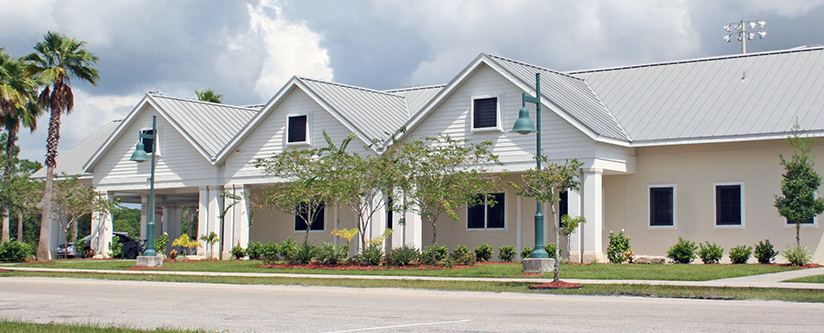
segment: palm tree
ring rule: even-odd
[[[43,111],[35,102],[36,91],[38,84],[25,70],[25,63],[14,58],[0,49],[0,125],[8,131],[5,149],[6,163],[2,179],[4,185],[12,176],[16,153],[15,151],[17,135],[21,123],[32,131],[36,130],[36,119]],[[5,207],[1,207],[0,213],[3,217],[2,224],[2,240],[6,242],[9,238],[8,229],[8,216],[5,211]]]
[[[222,103],[222,99],[223,95],[221,94],[217,94],[212,88],[201,91],[195,90],[195,92],[198,98],[198,100],[207,102],[218,103]]]
[[[95,85],[100,78],[96,69],[92,67],[99,58],[88,51],[84,47],[86,43],[55,32],[48,32],[44,37],[43,41],[37,43],[34,48],[35,52],[22,59],[30,62],[29,71],[42,81],[45,86],[39,96],[39,104],[50,111],[49,127],[46,147],[47,151],[45,162],[47,169],[40,237],[36,258],[40,261],[50,260],[49,246],[53,189],[53,179],[58,151],[60,120],[62,113],[70,114],[74,105],[73,94],[70,85],[70,78],[77,78]]]

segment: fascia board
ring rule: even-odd
[[[630,147],[643,147],[666,146],[694,144],[721,143],[743,142],[752,141],[775,140],[783,140],[793,135],[793,132],[783,132],[764,134],[758,134],[736,135],[714,137],[692,138],[683,138],[656,140],[652,140],[636,141],[631,143]],[[804,131],[803,136],[824,137],[824,130],[816,130],[814,131]]]

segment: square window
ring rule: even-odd
[[[308,115],[299,115],[297,116],[289,116],[287,123],[287,143],[308,143]]]
[[[485,196],[482,203],[467,207],[467,229],[505,229],[505,193],[492,193]]]
[[[743,226],[742,201],[742,184],[724,184],[724,185],[715,185],[715,201],[716,223],[717,226]]]
[[[674,187],[649,187],[650,209],[650,226],[655,227],[674,227]]]
[[[150,129],[145,129],[147,130],[141,130],[141,134],[140,138],[143,144],[144,150],[147,154],[149,154],[153,153],[153,149],[155,148],[153,144],[155,140],[156,136],[154,134],[154,130]]]
[[[472,103],[472,129],[499,129],[500,127],[499,121],[498,98],[496,97],[487,97],[485,98],[473,98]]]
[[[562,223],[561,224],[561,220],[564,215],[568,215],[569,210],[568,197],[568,191],[564,191],[564,192],[559,193],[559,197],[558,218],[558,225],[562,227],[564,227]]]
[[[294,221],[295,223],[295,231],[306,231],[307,226],[306,223],[309,214],[308,209],[308,205],[304,204],[295,207],[296,212]],[[324,225],[325,205],[321,204],[316,212],[313,212],[314,218],[312,221],[310,228],[310,231],[321,231],[325,230]]]

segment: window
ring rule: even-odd
[[[559,194],[559,198],[558,219],[558,225],[563,227],[561,220],[564,215],[568,215],[568,210],[569,212],[568,205],[568,191],[564,191]]]
[[[292,144],[300,143],[301,144],[309,144],[308,131],[309,126],[308,121],[308,115],[297,115],[295,116],[289,116],[287,122],[287,143]]]
[[[743,184],[739,183],[715,183],[715,204],[716,226],[743,226]]]
[[[295,207],[297,214],[295,214],[295,231],[306,231],[307,226],[306,221],[308,218],[308,207],[305,203]],[[311,224],[310,231],[323,231],[325,226],[324,227],[325,215],[325,205],[320,205],[314,219]]]
[[[814,225],[815,223],[814,219],[810,220],[808,220],[800,223],[802,226],[807,225]],[[795,221],[788,219],[786,219],[787,225],[788,226],[793,226],[795,225]]]
[[[157,148],[158,147],[153,147],[153,144],[157,136],[151,137],[143,137],[143,135],[153,135],[154,133],[152,129],[144,129],[146,130],[141,130],[141,134],[140,141],[141,139],[144,147],[144,151],[148,154],[152,154],[153,152],[153,148]]]
[[[393,213],[392,209],[393,205],[393,200],[391,196],[389,196],[388,195],[386,204],[384,209],[386,210],[386,228],[389,229],[393,229]]]
[[[675,227],[674,211],[675,209],[674,203],[675,191],[675,185],[658,185],[658,186],[649,186],[649,200],[650,218],[649,223],[650,227]]]
[[[499,106],[499,98],[483,96],[484,97],[473,97],[471,105],[472,130],[501,130],[502,126],[500,117]]]
[[[475,205],[469,206],[467,210],[467,229],[505,229],[505,193],[492,193],[485,196],[483,202]]]

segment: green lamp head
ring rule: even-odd
[[[130,157],[130,161],[134,161],[140,163],[148,161],[149,159],[145,151],[144,144],[143,146],[142,140],[138,142],[134,152]]]
[[[529,117],[529,111],[526,107],[522,107],[519,112],[519,117],[516,122],[511,132],[516,133],[525,134],[523,135],[537,132],[534,124]]]

